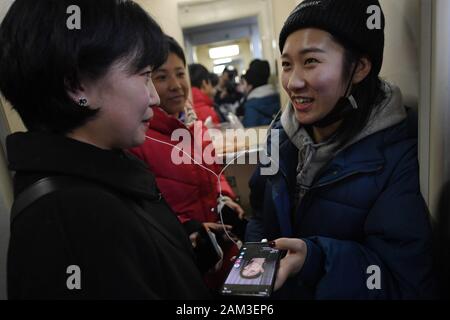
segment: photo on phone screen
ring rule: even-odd
[[[277,270],[280,253],[278,249],[272,248],[266,243],[245,243],[242,247],[236,259],[222,288],[222,294],[227,295],[235,295],[252,296],[269,297],[272,293],[274,281]]]

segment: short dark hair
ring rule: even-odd
[[[83,125],[97,114],[98,110],[79,107],[66,93],[72,89],[79,89],[82,79],[97,80],[106,74],[113,64],[124,61],[128,73],[133,74],[148,66],[157,67],[165,61],[167,56],[167,44],[160,27],[141,7],[132,1],[116,0],[42,0],[38,1],[16,0],[12,5],[0,27],[0,91],[18,112],[29,131],[44,131],[63,134]],[[67,10],[70,5],[77,5],[81,12],[81,29],[69,30],[66,24],[69,17]]]
[[[217,86],[219,82],[219,78],[217,74],[213,73],[210,73],[209,76],[210,81],[212,86],[215,87]]]
[[[233,66],[229,65],[225,67],[223,73],[221,74],[227,74],[229,81],[233,82],[234,83],[236,82],[235,79],[238,75],[238,73],[236,69]]]
[[[189,71],[191,82],[191,86],[194,87],[201,88],[203,81],[210,82],[209,73],[209,71],[203,65],[194,63],[189,65]]]
[[[250,85],[252,85],[254,89],[267,84],[270,76],[270,66],[267,60],[254,59],[250,64],[246,74],[242,76],[246,81]]]
[[[166,39],[168,43],[170,53],[173,53],[179,57],[183,62],[184,66],[186,66],[186,60],[184,52],[182,48],[179,44],[174,38],[167,35],[166,34]]]

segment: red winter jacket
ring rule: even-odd
[[[219,124],[220,120],[213,106],[213,100],[204,93],[198,88],[192,86],[192,93],[194,109],[197,115],[198,119],[204,122],[210,115],[214,124]]]
[[[158,188],[169,205],[178,216],[182,224],[193,219],[199,222],[218,222],[217,207],[217,200],[219,193],[217,178],[210,172],[193,163],[193,161],[185,157],[189,164],[175,164],[171,159],[172,153],[176,154],[178,159],[182,159],[182,154],[172,147],[152,140],[147,140],[143,145],[129,150],[147,164],[151,172],[155,175]],[[149,124],[148,136],[179,147],[183,146],[185,152],[190,147],[183,136],[176,141],[171,140],[172,133],[177,129],[183,129],[191,141],[190,156],[197,160],[194,156],[194,126],[188,129],[184,124],[158,107],[153,107],[154,115]],[[221,175],[222,194],[234,199],[235,195],[223,175]],[[202,160],[203,165],[218,174],[223,167],[216,164],[208,165]],[[196,124],[197,128],[202,128],[203,135],[207,129],[198,120]],[[204,150],[212,141],[201,141]]]

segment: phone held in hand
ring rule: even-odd
[[[240,239],[243,240],[245,237],[246,228],[248,220],[244,219],[240,219],[235,211],[226,205],[224,205],[221,211],[224,225],[232,225],[232,230],[230,231]]]
[[[243,245],[226,279],[221,291],[222,295],[243,296],[269,297],[272,293],[281,253],[281,251],[271,247],[266,243],[256,243],[250,242]]]

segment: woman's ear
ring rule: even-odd
[[[78,104],[80,99],[86,98],[83,86],[80,84],[81,85],[76,85],[71,81],[67,79],[64,79],[64,84],[66,91],[68,95],[74,102]]]
[[[372,68],[372,64],[368,57],[364,56],[365,57],[360,58],[353,78],[353,85],[360,83],[362,81],[367,77],[370,72]]]

